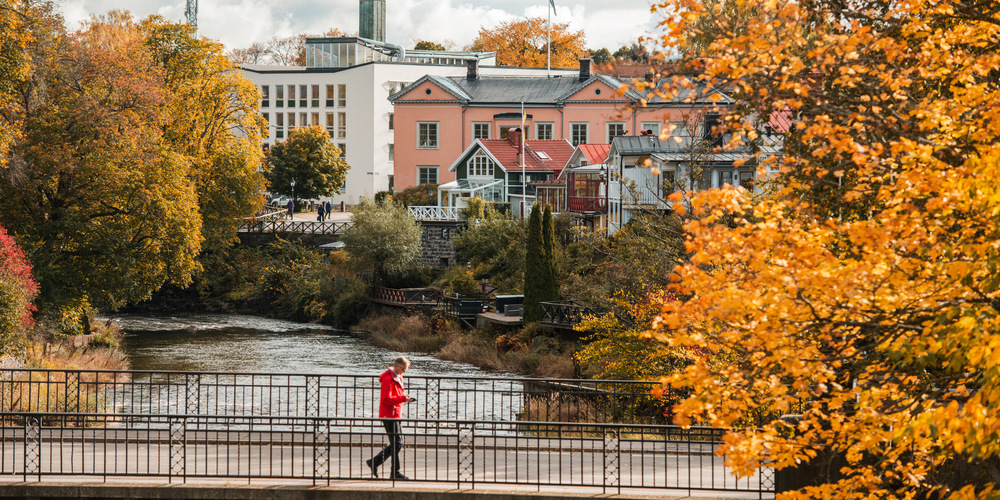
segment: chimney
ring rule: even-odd
[[[521,142],[521,138],[522,132],[520,128],[516,128],[508,131],[508,140],[514,147],[518,149],[520,155]]]
[[[579,61],[580,71],[579,76],[580,80],[585,80],[589,79],[592,75],[591,66],[593,61],[589,58],[581,58]]]
[[[360,37],[382,42],[385,42],[386,4],[385,0],[360,0],[359,13],[359,35]]]
[[[466,59],[467,67],[467,80],[475,80],[478,78],[479,70],[479,59]]]

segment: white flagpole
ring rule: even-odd
[[[551,3],[547,6],[548,15],[547,38],[547,77],[551,76],[550,71],[551,73],[551,18],[552,8]]]
[[[522,100],[521,107],[521,126],[520,149],[520,162],[522,178],[522,217],[523,219],[527,208],[526,200],[527,202],[526,187],[525,167],[524,154],[524,144],[526,139],[525,126],[524,104]]]

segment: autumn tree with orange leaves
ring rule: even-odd
[[[514,20],[503,22],[491,29],[481,28],[477,37],[468,49],[472,51],[497,51],[497,65],[506,66],[535,67],[547,67],[547,21],[541,17]],[[571,68],[578,67],[580,58],[589,57],[589,53],[585,48],[585,36],[583,31],[571,32],[568,28],[568,23],[553,23],[551,33],[551,68]]]
[[[688,200],[696,217],[686,222],[691,263],[676,268],[675,301],[664,301],[648,335],[668,346],[698,346],[734,361],[720,365],[703,356],[664,381],[690,395],[674,407],[678,421],[732,428],[719,452],[743,475],[765,466],[782,470],[810,463],[817,471],[810,484],[781,498],[996,498],[1000,479],[1000,129],[1000,5],[994,2],[947,0],[915,1],[747,0],[728,10],[718,1],[671,0],[653,6],[661,19],[658,52],[683,55],[685,65],[698,70],[707,84],[727,88],[738,104],[725,117],[735,143],[757,139],[757,130],[778,114],[792,123],[781,158],[761,158],[760,176],[768,165],[780,170],[774,196],[752,200],[742,188],[701,192]],[[684,81],[653,88],[642,86],[649,94],[674,95]],[[747,414],[771,415],[751,426]]]
[[[112,309],[147,298],[165,284],[188,285],[199,270],[202,250],[222,250],[234,241],[239,221],[259,209],[265,182],[261,173],[259,92],[225,57],[220,44],[197,37],[192,27],[153,16],[139,22],[126,12],[116,11],[91,18],[80,30],[68,31],[49,0],[10,0],[4,3],[25,30],[20,47],[23,70],[13,75],[0,75],[11,82],[0,86],[0,111],[13,132],[0,174],[0,220],[28,257],[39,285],[37,304],[39,313],[52,318],[66,333],[79,333],[88,327],[83,318],[97,307]]]

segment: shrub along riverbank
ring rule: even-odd
[[[427,352],[443,359],[468,363],[484,368],[512,372],[531,376],[572,377],[578,374],[573,355],[579,347],[578,342],[561,338],[534,325],[519,330],[479,329],[467,330],[440,314],[411,313],[407,314],[371,303],[364,275],[340,251],[325,255],[293,241],[277,240],[262,247],[235,247],[219,258],[207,257],[205,266],[213,271],[202,275],[192,286],[185,289],[168,288],[158,293],[149,301],[127,309],[132,312],[157,314],[183,312],[216,312],[249,314],[303,322],[317,323],[346,329],[365,335],[373,344],[402,352]],[[465,270],[438,271],[420,267],[412,267],[385,277],[385,285],[394,288],[439,286],[451,291],[470,287],[471,278]]]

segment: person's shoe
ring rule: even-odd
[[[373,477],[378,478],[377,468],[378,467],[373,464],[372,459],[369,459],[365,461],[365,462],[371,472]]]
[[[394,480],[409,480],[411,479],[401,473],[397,472],[396,472],[392,474],[391,479]]]

